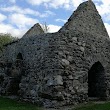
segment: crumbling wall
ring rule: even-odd
[[[88,100],[88,88],[89,90],[88,81],[88,74],[92,67],[95,63],[99,62],[104,71],[99,77],[98,77],[100,81],[104,76],[104,81],[98,84],[104,86],[98,86],[99,90],[103,90],[100,92],[104,94],[103,98],[109,98],[110,94],[110,65],[110,41],[109,39],[102,21],[101,20],[99,15],[98,15],[93,3],[90,0],[91,4],[85,2],[76,10],[75,15],[72,15],[68,22],[64,25],[60,31],[56,33],[35,35],[35,34],[30,37],[22,38],[17,42],[6,46],[4,50],[3,54],[1,58],[0,69],[0,86],[1,84],[0,93],[2,94],[9,95],[10,90],[12,89],[16,78],[19,77],[19,79],[16,84],[18,88],[17,88],[16,92],[20,99],[43,105],[46,107],[62,106],[63,105],[80,103]],[[91,17],[95,16],[97,21],[101,27],[99,28],[95,25],[96,21],[88,22]],[[23,57],[16,57],[20,54]],[[20,64],[22,66],[16,66]],[[12,95],[14,94],[11,90]],[[19,60],[16,58],[21,58]],[[10,88],[11,86],[11,89],[7,89]]]

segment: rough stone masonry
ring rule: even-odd
[[[39,24],[37,24],[33,27],[19,40],[11,43],[4,46],[3,54],[0,57],[0,94],[8,96],[13,95],[18,96],[20,100],[28,101],[33,103],[42,105],[46,107],[51,107],[67,105],[80,103],[88,101],[89,98],[110,99],[110,41],[109,37],[102,20],[93,2],[90,0],[81,4],[71,16],[68,21],[58,32],[54,33],[49,33],[45,34],[41,28]]]

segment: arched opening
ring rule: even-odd
[[[23,58],[21,53],[18,53],[16,60],[16,67],[19,67],[21,68],[23,66]],[[20,66],[21,66],[21,67],[20,67]]]
[[[100,62],[99,61],[94,64],[93,65],[89,71],[88,74],[88,97],[94,97],[101,98],[105,97],[106,90],[105,79],[105,72],[104,68]]]
[[[20,53],[18,53],[17,57],[18,58],[16,59],[23,60],[22,54]]]
[[[8,89],[8,94],[13,95],[19,95],[18,92],[20,88],[19,89],[19,84],[21,80],[21,77],[23,73],[23,58],[21,53],[18,53],[17,57],[16,55],[16,60],[13,64],[10,69],[10,80],[9,78],[10,82],[10,87]]]

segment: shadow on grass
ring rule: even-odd
[[[0,110],[43,110],[35,105],[27,103],[22,102],[18,102],[14,100],[9,99],[0,97]]]
[[[93,102],[89,102],[89,103],[81,105],[80,106],[73,109],[71,110],[110,110],[110,102],[106,102],[102,104],[98,104]]]

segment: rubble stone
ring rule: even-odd
[[[0,95],[11,96],[16,95],[19,99],[41,105],[47,107],[55,107],[72,104],[76,104],[88,101],[89,97],[98,97],[102,99],[110,99],[110,41],[109,37],[103,22],[93,2],[89,0],[89,3],[88,1],[81,3],[74,13],[71,16],[65,24],[58,32],[54,33],[44,33],[39,24],[34,25],[23,37],[15,42],[10,43],[4,46],[3,52],[0,58]]]

